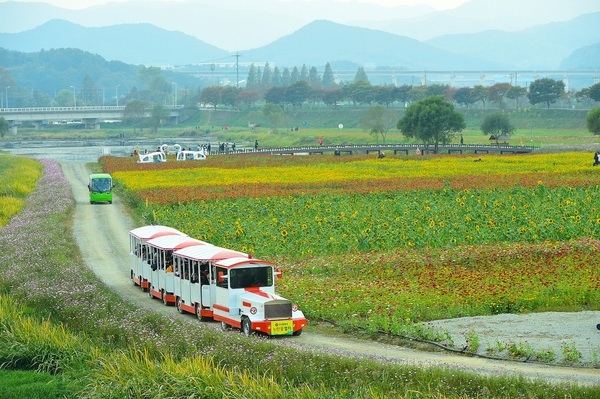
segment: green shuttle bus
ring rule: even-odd
[[[90,174],[88,186],[89,192],[90,204],[101,202],[107,202],[112,205],[113,196],[112,189],[114,186],[112,182],[112,178],[110,174],[104,173],[100,173],[96,174]]]

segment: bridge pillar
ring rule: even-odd
[[[17,125],[12,125],[10,129],[12,134],[16,136],[17,134]]]

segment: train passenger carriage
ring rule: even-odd
[[[182,313],[186,312],[196,314],[200,320],[209,319],[213,317],[212,305],[214,302],[214,292],[210,286],[214,284],[215,276],[213,262],[230,257],[248,257],[249,255],[236,251],[212,245],[200,247],[196,246],[182,249],[174,252],[174,258],[175,266],[180,272],[175,281],[175,288],[176,305],[179,312]]]
[[[148,280],[148,291],[150,298],[155,297],[161,299],[165,305],[171,304],[175,304],[174,287],[174,280],[176,272],[176,267],[173,261],[173,252],[180,249],[192,246],[198,246],[211,245],[199,240],[183,235],[167,235],[147,240],[146,245],[149,251],[150,265],[150,276]]]
[[[146,242],[151,239],[163,236],[172,235],[188,236],[178,230],[170,227],[158,225],[149,225],[134,229],[129,232],[130,248],[130,277],[134,283],[139,286],[145,291],[148,289],[148,282],[151,270]]]

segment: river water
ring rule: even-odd
[[[59,162],[97,162],[100,156],[107,155],[129,157],[136,148],[143,152],[144,150],[155,151],[161,144],[168,144],[172,150],[174,144],[179,144],[184,147],[196,149],[198,145],[198,140],[187,140],[179,138],[180,139],[143,139],[135,141],[92,141],[94,140],[84,141],[75,140],[67,141],[56,141],[52,140],[36,141],[4,142],[0,148],[1,151],[7,151],[13,154],[26,156],[36,158],[48,158],[57,160]]]

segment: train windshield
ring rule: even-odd
[[[262,266],[264,267],[259,267],[235,269],[230,270],[229,276],[230,280],[230,287],[233,288],[266,287],[273,286],[273,269],[269,266]]]

